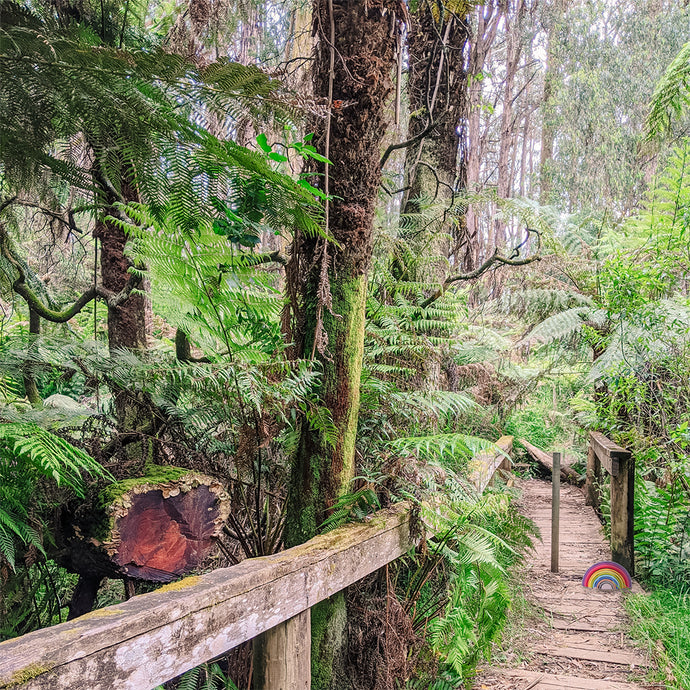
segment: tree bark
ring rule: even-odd
[[[108,307],[108,332],[109,348],[111,352],[120,349],[142,350],[146,348],[147,324],[147,311],[145,297],[140,293],[131,294],[121,305]],[[130,276],[129,269],[131,264],[123,252],[127,239],[124,230],[118,225],[100,218],[96,222],[93,234],[99,241],[101,250],[100,261],[102,286],[113,293],[119,293],[129,281]],[[125,201],[139,201],[138,193],[132,185],[123,184],[122,194]],[[115,201],[108,190],[104,191],[111,205]],[[99,176],[97,172],[94,177],[99,181]]]
[[[499,24],[504,12],[503,3],[499,0],[489,0],[484,4],[476,8],[476,23],[471,39],[468,75],[469,77],[467,127],[469,141],[467,163],[467,187],[470,192],[479,190],[481,186],[480,178],[481,162],[483,154],[481,123],[481,115],[483,92],[483,70],[493,46]],[[463,259],[463,269],[470,272],[481,262],[482,242],[479,232],[479,222],[474,206],[469,204],[465,218],[468,238],[468,250]]]
[[[453,228],[448,212],[453,204],[455,189],[465,189],[467,178],[465,145],[465,129],[459,130],[467,110],[467,78],[464,53],[469,36],[468,18],[444,12],[436,5],[426,1],[421,4],[412,19],[408,42],[409,62],[408,90],[411,114],[409,120],[408,139],[416,137],[433,123],[438,123],[420,143],[407,149],[405,168],[408,189],[403,202],[403,214],[419,212],[421,201],[438,203],[443,214],[440,231],[458,238],[458,228]]]
[[[314,142],[318,150],[332,161],[332,166],[314,162],[312,170],[320,175],[313,182],[333,196],[326,209],[326,226],[333,241],[300,235],[295,238],[291,259],[287,267],[288,289],[291,298],[290,313],[285,325],[296,356],[311,357],[323,372],[318,392],[320,405],[329,413],[333,425],[303,425],[292,472],[288,499],[285,541],[289,548],[314,536],[336,500],[348,490],[353,476],[363,350],[367,281],[373,242],[373,221],[380,179],[380,149],[387,123],[387,104],[393,88],[392,76],[400,21],[405,18],[405,4],[396,0],[342,1],[314,0],[313,8],[318,40],[313,67],[314,96],[327,105],[329,116],[313,121]],[[343,671],[346,615],[342,594],[312,609],[312,687],[316,689],[348,686],[348,680]]]
[[[515,122],[513,116],[515,77],[518,69],[522,48],[522,22],[526,9],[525,0],[517,0],[515,15],[509,22],[506,16],[506,53],[505,74],[499,148],[497,192],[499,198],[510,198],[512,188],[512,179],[510,161],[509,157],[515,142]],[[494,224],[494,242],[496,247],[505,246],[507,237],[505,223],[497,214]]]
[[[555,93],[558,83],[558,67],[556,46],[557,34],[568,3],[563,0],[554,0],[551,9],[551,16],[547,32],[546,59],[541,111],[542,115],[541,147],[540,154],[540,193],[539,200],[541,204],[549,204],[551,193],[551,169],[556,131],[556,122],[553,110]]]
[[[34,375],[31,369],[30,361],[25,363],[24,368],[23,381],[26,396],[32,406],[37,407],[41,406],[43,402],[38,389]],[[39,314],[29,306],[29,324],[30,342],[28,351],[29,359],[37,344],[33,342],[36,336],[40,336],[40,330],[41,320]]]

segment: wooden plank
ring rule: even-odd
[[[514,679],[527,681],[538,681],[538,684],[531,686],[536,690],[546,689],[551,690],[639,690],[639,686],[616,680],[580,677],[560,674],[549,674],[532,671],[515,669],[504,671],[501,675]]]
[[[594,647],[590,649],[582,649],[575,647],[558,647],[544,646],[532,648],[535,653],[558,657],[621,665],[645,667],[649,665],[645,658],[632,652],[625,652],[621,651],[611,652],[598,649]]]
[[[551,622],[551,626],[556,630],[566,631],[589,632],[617,632],[620,627],[624,622],[622,619],[618,621],[618,625],[614,625],[606,626],[606,625],[590,623],[585,620],[576,620],[571,622],[558,618],[554,618]]]
[[[619,471],[619,464],[621,460],[626,460],[631,457],[631,452],[619,446],[599,432],[590,432],[590,444],[603,466],[611,476],[616,476]]]
[[[469,462],[468,471],[470,479],[477,489],[481,493],[492,483],[494,476],[499,469],[507,471],[511,470],[511,462],[508,456],[512,449],[513,445],[513,436],[502,436],[495,444],[498,448],[500,452],[494,451],[495,452],[482,453],[476,456]]]
[[[25,690],[72,690],[77,687],[92,690],[147,690],[238,645],[295,616],[404,554],[414,545],[418,538],[410,529],[410,504],[399,504],[393,508],[378,512],[366,522],[351,524],[315,538],[304,544],[274,555],[244,561],[231,568],[219,569],[202,576],[189,578],[120,604],[95,611],[72,621],[0,643],[0,688],[10,687]]]

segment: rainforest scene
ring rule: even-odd
[[[690,690],[690,5],[680,0],[0,0],[0,689],[159,690]]]

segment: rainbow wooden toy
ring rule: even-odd
[[[582,581],[582,585],[587,588],[607,590],[618,590],[630,588],[632,584],[632,580],[626,568],[621,565],[614,562],[600,562],[591,566],[585,574]]]

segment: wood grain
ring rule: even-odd
[[[147,690],[244,642],[296,615],[406,553],[419,539],[410,528],[410,505],[400,504],[394,508],[378,512],[368,522],[351,524],[276,555],[247,560],[233,567],[190,578],[120,604],[99,610],[70,622],[45,629],[0,644],[0,688],[20,688],[24,690],[73,690],[78,687],[98,690]]]

